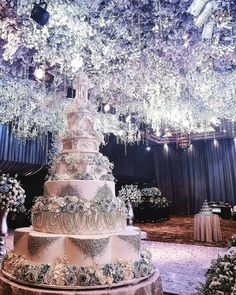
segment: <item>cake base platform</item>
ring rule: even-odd
[[[135,285],[131,285],[109,289],[110,288],[100,290],[76,291],[52,290],[42,289],[38,288],[34,288],[18,284],[8,279],[1,274],[0,275],[0,295],[60,295],[118,295],[136,295],[140,294],[151,295],[163,295],[162,285],[160,275],[160,274],[157,270],[152,276],[145,280]]]

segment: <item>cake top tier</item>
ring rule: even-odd
[[[74,88],[76,91],[76,96],[73,102],[71,109],[68,113],[67,118],[67,128],[66,132],[61,139],[63,146],[62,152],[56,158],[51,170],[52,180],[71,180],[75,179],[80,180],[94,179],[99,180],[113,180],[111,170],[113,165],[109,162],[108,158],[99,153],[99,146],[101,142],[97,132],[94,120],[97,111],[95,107],[88,98],[88,80],[86,75],[79,75],[77,79],[74,82]]]
[[[66,133],[62,137],[63,148],[63,152],[71,151],[75,152],[76,151],[84,153],[98,153],[101,141],[98,136],[95,124],[94,123],[94,118],[97,111],[95,107],[88,99],[88,78],[84,75],[80,74],[74,82],[74,88],[76,92],[76,96],[74,100],[70,110],[67,116],[67,124]]]
[[[203,203],[200,213],[201,214],[212,214],[212,210],[209,206],[207,201],[206,199]]]

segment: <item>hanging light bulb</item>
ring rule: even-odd
[[[149,147],[148,145],[146,148],[146,152],[147,150],[149,152],[151,149],[150,145]]]
[[[104,113],[105,111],[106,113],[110,111],[111,108],[109,104],[105,104],[103,108],[104,109]]]
[[[45,69],[43,65],[42,65],[38,67],[37,67],[34,72],[34,76],[37,80],[42,81],[45,79]]]

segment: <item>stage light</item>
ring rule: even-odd
[[[50,16],[49,12],[47,10],[47,3],[44,1],[40,1],[38,5],[35,1],[33,8],[31,12],[31,16],[30,17],[38,24],[42,26],[46,25],[48,23]]]
[[[149,147],[148,145],[146,148],[146,152],[147,150],[149,152],[151,149],[150,145]]]
[[[42,81],[45,79],[45,70],[44,66],[40,65],[42,66],[37,67],[34,71],[34,76],[37,80]]]
[[[103,108],[104,109],[104,113],[105,111],[106,113],[110,111],[111,108],[109,104],[105,104]]]

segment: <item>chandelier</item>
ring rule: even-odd
[[[107,3],[93,0],[81,1],[54,0],[44,4],[50,17],[47,24],[41,26],[30,18],[34,1],[30,0],[2,0],[0,6],[1,19],[0,28],[0,123],[13,123],[15,132],[22,137],[30,137],[50,131],[55,134],[64,129],[65,112],[69,108],[74,95],[68,95],[68,89],[79,72],[86,72],[90,79],[90,94],[89,98],[98,112],[96,118],[98,131],[103,138],[105,134],[114,133],[120,142],[139,142],[150,128],[157,134],[168,128],[184,134],[214,131],[223,118],[230,122],[235,122],[236,100],[235,90],[236,80],[236,51],[235,46],[236,14],[233,0],[212,1],[174,1],[150,0],[124,1],[114,0]],[[29,68],[47,64],[50,69],[50,74],[54,77],[52,83],[43,83],[29,80]],[[103,112],[101,106],[108,104],[114,111]]]

